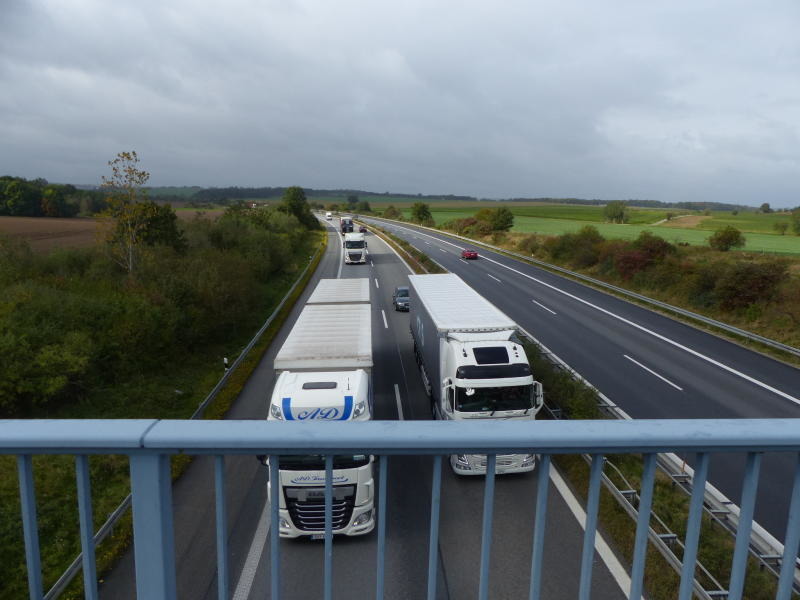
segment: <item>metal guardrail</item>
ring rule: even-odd
[[[746,518],[750,532],[751,555],[766,569],[778,577],[779,573],[774,558],[783,555],[786,547],[754,520],[752,512]],[[708,516],[718,522],[734,536],[738,534],[741,518],[741,509],[708,481],[704,483],[705,493],[703,509]],[[598,406],[602,412],[617,420],[633,420],[628,414],[541,342],[524,329],[522,334],[538,348],[546,360],[595,392],[600,400]],[[688,496],[692,493],[694,478],[694,469],[674,453],[664,453],[657,456],[657,467],[678,485]],[[680,568],[680,563],[671,548],[652,531],[653,543],[671,564]],[[798,568],[794,577],[794,587],[800,591],[800,559],[798,559]],[[560,412],[546,407],[554,419],[562,419]],[[695,591],[707,600],[711,597],[699,586]],[[609,489],[612,493],[619,492],[609,481]],[[626,497],[625,502],[633,506]]]
[[[222,389],[229,378],[245,358],[274,320],[307,272],[322,248],[318,248],[310,258],[308,263],[289,290],[258,331],[218,381],[214,387],[200,404],[190,417],[192,420],[201,418],[209,404],[213,401]],[[106,521],[93,536],[93,543],[96,547],[105,540],[132,505],[132,495],[128,494],[109,516]],[[55,600],[63,593],[82,568],[83,556],[81,552],[72,562],[44,596],[44,600]]]
[[[30,597],[41,597],[41,575],[32,456],[42,454],[74,454],[79,464],[90,454],[128,455],[131,466],[137,597],[152,600],[172,600],[177,596],[170,470],[170,456],[180,453],[215,456],[217,527],[225,527],[224,455],[270,455],[270,478],[276,478],[281,455],[317,453],[326,456],[325,483],[326,508],[324,597],[332,597],[332,539],[333,454],[366,453],[378,456],[382,485],[378,486],[377,598],[383,598],[387,512],[385,477],[389,457],[400,455],[432,455],[431,530],[428,547],[428,599],[435,599],[438,556],[438,537],[443,455],[462,453],[488,455],[481,550],[479,600],[488,599],[496,455],[503,453],[534,453],[540,456],[535,504],[536,518],[532,535],[530,598],[539,600],[546,524],[547,492],[551,455],[588,454],[592,456],[579,582],[581,600],[590,598],[602,467],[606,454],[643,454],[645,463],[633,558],[630,597],[641,598],[656,453],[697,452],[696,485],[691,496],[682,564],[679,600],[691,600],[703,503],[703,489],[711,453],[747,452],[749,466],[743,482],[743,515],[752,514],[758,483],[758,463],[763,452],[791,452],[797,455],[788,527],[776,599],[790,600],[800,533],[800,428],[793,419],[694,420],[498,421],[490,428],[478,420],[434,422],[430,421],[377,421],[358,423],[305,422],[303,437],[285,423],[264,421],[52,420],[0,420],[0,454],[17,455]],[[741,600],[749,535],[744,526],[737,537],[727,598]],[[278,536],[272,536],[269,559],[273,600],[281,598],[281,554]],[[217,530],[217,582],[229,581],[227,535]],[[80,475],[86,468],[78,469],[79,516],[83,527],[91,521],[91,492]],[[81,536],[86,573],[94,573],[94,550],[90,536]],[[278,486],[271,486],[271,531],[278,531]],[[89,581],[87,598],[97,598],[96,584]],[[218,589],[221,600],[231,597],[223,582]]]
[[[597,287],[613,291],[618,294],[632,298],[642,302],[705,324],[729,333],[800,357],[800,349],[752,332],[747,331],[676,306],[671,305],[602,281],[534,258],[526,255],[459,235],[454,233],[419,225],[411,224],[417,227],[462,240],[488,248],[498,252],[518,258],[551,271],[559,272],[572,278],[587,282]],[[408,223],[379,217],[369,217],[403,225],[408,225]]]

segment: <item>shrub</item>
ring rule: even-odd
[[[718,230],[708,238],[709,247],[719,251],[727,251],[735,247],[744,247],[746,240],[739,230],[732,226],[727,226]]]
[[[519,252],[531,255],[534,255],[540,246],[537,236],[533,234],[529,234],[518,241],[516,245],[516,248]]]
[[[642,231],[639,236],[632,244],[634,248],[642,252],[648,259],[652,263],[663,260],[667,256],[676,253],[676,247],[671,244],[662,238],[647,231]]]
[[[714,291],[719,306],[724,310],[730,310],[746,307],[754,303],[768,301],[773,297],[779,285],[785,281],[788,275],[788,266],[785,261],[775,260],[763,263],[752,263],[738,262],[727,266],[721,273],[715,284]]]
[[[635,275],[646,269],[650,262],[647,255],[642,251],[633,247],[619,251],[614,258],[614,267],[617,273],[625,280],[629,280]]]

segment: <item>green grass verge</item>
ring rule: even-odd
[[[522,342],[535,376],[543,385],[549,407],[560,409],[564,418],[581,419],[602,419],[597,393],[552,364],[533,343]],[[724,587],[728,587],[735,540],[732,535],[704,514],[701,530],[698,560]],[[632,565],[636,523],[608,490],[601,487],[599,514],[599,527],[626,561]],[[669,530],[681,539],[685,538],[689,499],[683,491],[676,488],[667,476],[658,472],[654,489],[653,514],[662,519]],[[649,542],[645,572],[645,590],[650,600],[671,600],[677,597],[680,579],[678,575],[654,545]],[[640,455],[613,455],[606,458],[622,472],[624,482],[611,468],[604,471],[620,489],[641,489],[643,463]],[[561,455],[553,458],[554,462],[566,476],[572,488],[586,502],[589,474],[589,465],[581,455]],[[772,575],[761,570],[754,558],[748,564],[743,597],[754,600],[765,600],[775,597],[777,582]],[[658,533],[667,533],[651,516],[650,526]],[[714,589],[710,581],[704,580],[698,572],[701,583],[708,589]],[[673,550],[681,558],[678,547]]]
[[[252,337],[253,329],[234,332],[229,346],[211,348],[188,357],[168,373],[140,375],[115,388],[95,390],[84,403],[51,416],[57,418],[150,418],[187,419],[222,375],[222,356],[234,357]],[[37,501],[42,567],[45,589],[49,589],[80,551],[74,458],[70,456],[34,456],[33,461]],[[0,588],[0,600],[11,600],[28,596],[21,523],[16,461],[14,456],[0,456],[0,560],[3,584]],[[322,235],[320,252],[278,315],[206,411],[206,419],[221,418],[233,403],[313,274],[325,248],[328,236]],[[89,458],[95,532],[130,491],[128,458],[124,456],[97,455]],[[96,551],[98,574],[108,572],[132,542],[130,510]],[[265,295],[264,313],[271,313],[295,281],[295,274],[275,280]],[[68,599],[83,598],[82,576],[78,575],[62,597]],[[181,454],[172,460],[173,477],[180,476],[192,458]],[[262,324],[254,319],[253,326]]]

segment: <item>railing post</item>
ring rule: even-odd
[[[143,454],[130,456],[136,581],[137,597],[152,600],[174,600],[176,596],[176,579],[170,465],[169,455],[153,454]]]
[[[28,455],[18,455],[18,468],[24,539],[25,545],[27,571],[30,599],[37,600],[42,597],[43,591],[37,518],[34,480],[33,476],[32,457]]]

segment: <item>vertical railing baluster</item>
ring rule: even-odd
[[[218,595],[219,600],[227,600],[229,592],[229,577],[227,551],[227,512],[225,482],[225,455],[216,455],[215,460],[215,498],[216,522],[217,567]]]
[[[19,455],[17,459],[22,515],[29,593],[31,600],[38,600],[42,598],[43,594],[38,528],[36,508],[35,488],[33,476],[32,459],[30,455]]]
[[[589,600],[591,588],[592,570],[599,503],[601,475],[605,458],[601,455],[592,455],[587,503],[587,511],[581,565],[579,596],[580,600]]]
[[[325,600],[332,600],[332,540],[333,536],[332,529],[332,486],[333,476],[332,472],[333,456],[329,454],[325,456],[325,518],[324,561],[324,596]]]
[[[379,473],[377,517],[378,519],[378,542],[377,569],[376,600],[383,600],[384,596],[385,558],[386,507],[387,467],[387,456],[382,454],[379,458]]]
[[[761,460],[761,453],[750,452],[747,456],[743,484],[742,497],[737,530],[736,543],[731,570],[731,577],[728,592],[728,600],[741,600],[746,573],[749,548]]]
[[[657,456],[653,453],[644,455],[643,462],[643,470],[640,488],[640,493],[633,559],[633,565],[631,573],[631,586],[628,598],[637,599],[642,597],[643,582],[647,551],[648,537],[654,487],[656,462]]]
[[[271,600],[280,600],[280,526],[280,497],[281,491],[279,467],[279,455],[270,455],[269,460],[270,496],[270,510],[271,514],[270,537],[271,572],[270,574],[271,584]]]
[[[690,507],[684,544],[683,562],[681,572],[681,578],[679,592],[679,600],[691,600],[693,592],[695,567],[700,533],[702,522],[703,506],[708,469],[709,457],[706,452],[697,453],[697,462],[692,483],[692,494],[690,500]]]
[[[157,454],[135,454],[130,457],[130,463],[133,515],[134,546],[137,598],[146,598],[150,600],[173,600],[176,596],[176,580],[170,462],[169,455]]]
[[[487,461],[485,481],[484,502],[482,536],[481,559],[479,591],[479,600],[488,600],[489,571],[492,536],[493,506],[494,496],[496,461],[496,454],[491,454],[487,456]]]
[[[546,522],[547,501],[549,488],[550,455],[541,455],[539,463],[537,478],[537,494],[533,541],[531,575],[529,600],[539,600],[541,591],[541,581],[544,547],[544,538]]]
[[[791,596],[798,551],[800,550],[800,454],[799,454],[795,474],[788,517],[784,548],[776,600],[789,600]]]
[[[438,553],[439,515],[440,510],[442,457],[438,455],[434,457],[432,483],[431,510],[431,518],[429,544],[428,579],[427,596],[428,600],[436,600]]]
[[[97,600],[98,596],[95,554],[95,545],[93,537],[93,516],[89,464],[88,456],[84,455],[75,456],[81,545],[82,551],[82,564],[84,587],[84,595],[87,600]]]

